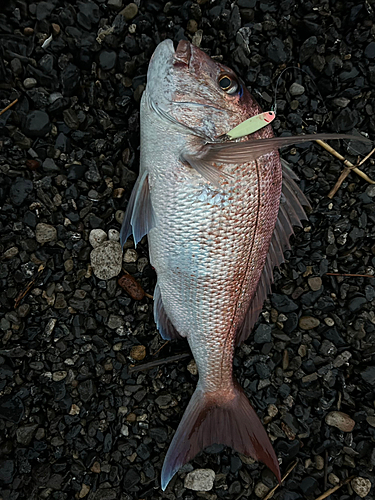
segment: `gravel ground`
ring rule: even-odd
[[[18,98],[18,102],[0,116],[0,499],[95,500],[261,498],[275,483],[272,475],[264,466],[221,446],[213,446],[178,472],[165,493],[159,489],[161,463],[198,378],[187,344],[182,341],[163,344],[152,319],[152,298],[132,299],[142,291],[133,286],[130,297],[122,287],[129,287],[129,277],[117,282],[122,273],[118,230],[139,166],[139,101],[145,84],[148,61],[156,45],[165,38],[190,40],[237,71],[265,109],[270,109],[278,75],[286,66],[301,66],[283,74],[277,91],[278,115],[274,123],[275,132],[360,131],[374,137],[375,78],[374,1],[299,0],[171,1],[141,0],[140,5],[116,0],[55,0],[32,3],[25,0],[8,0],[0,5],[0,111]],[[297,233],[284,266],[275,272],[274,294],[267,300],[253,336],[235,354],[235,373],[265,424],[281,462],[282,474],[298,459],[297,466],[273,498],[281,500],[311,500],[340,481],[353,476],[358,477],[330,496],[331,500],[373,498],[375,455],[375,312],[374,188],[351,172],[333,199],[326,197],[344,166],[316,144],[287,149],[282,156],[292,164],[312,205],[310,220]],[[123,267],[152,295],[156,276],[148,261],[147,243],[144,239],[135,251],[130,241],[125,248]],[[367,145],[336,143],[332,145],[354,163],[369,151]],[[181,359],[143,371],[131,372],[131,366],[179,355]],[[362,168],[375,179],[375,163],[370,158]],[[333,272],[368,275],[364,277],[328,276]],[[19,294],[33,283],[21,301]]]

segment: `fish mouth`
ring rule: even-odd
[[[189,67],[190,62],[191,58],[191,44],[186,40],[181,40],[178,44],[174,54],[174,65],[183,65]]]

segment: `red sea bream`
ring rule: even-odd
[[[157,283],[154,295],[154,317],[163,339],[187,338],[199,372],[199,381],[166,455],[162,472],[161,485],[164,490],[178,469],[206,447],[215,443],[227,445],[266,464],[280,481],[279,463],[266,432],[245,394],[233,377],[232,362],[235,348],[249,336],[271,286],[273,267],[281,263],[294,225],[306,216],[301,206],[306,200],[294,181],[292,172],[281,163],[277,148],[283,145],[306,141],[306,137],[274,138],[270,125],[244,138],[233,141],[225,141],[227,132],[245,120],[263,111],[232,70],[216,62],[187,41],[181,41],[175,51],[172,40],[166,40],[158,45],[149,65],[147,86],[141,100],[141,147],[140,174],[130,199],[121,234],[123,244],[131,233],[136,243],[148,233],[150,260],[157,273]]]

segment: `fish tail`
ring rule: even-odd
[[[164,461],[161,478],[161,486],[164,491],[169,482],[176,472],[185,464],[194,458],[196,454],[212,444],[222,444],[230,447],[242,454],[253,458],[262,462],[269,467],[280,483],[281,479],[278,461],[268,436],[256,413],[242,389],[236,382],[231,391],[206,392],[198,385],[188,405],[171,443]]]

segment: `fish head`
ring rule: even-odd
[[[212,59],[204,52],[185,40],[181,40],[175,50],[172,40],[166,39],[158,45],[151,59],[148,71],[147,84],[147,92],[156,110],[160,110],[169,117],[199,134],[212,140],[228,131],[246,119],[261,112],[261,108],[248,91],[234,71]]]

